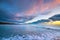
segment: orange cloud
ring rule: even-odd
[[[60,4],[60,0],[56,0],[56,3],[59,4]]]

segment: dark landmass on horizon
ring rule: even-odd
[[[0,22],[0,24],[13,24],[15,23],[4,22]]]

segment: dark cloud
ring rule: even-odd
[[[56,14],[58,15],[55,15],[50,18],[48,18],[54,21],[56,21],[60,20],[60,14]]]

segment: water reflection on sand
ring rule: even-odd
[[[50,28],[46,27],[43,27],[46,25],[36,25],[31,24],[27,25],[0,25],[0,39],[3,40],[53,40],[57,39],[55,40],[60,39],[60,30],[55,28],[55,29]],[[49,27],[50,27],[50,26],[49,25]]]

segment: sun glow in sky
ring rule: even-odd
[[[46,22],[45,24],[51,25],[60,26],[60,21],[54,21],[50,22]]]

